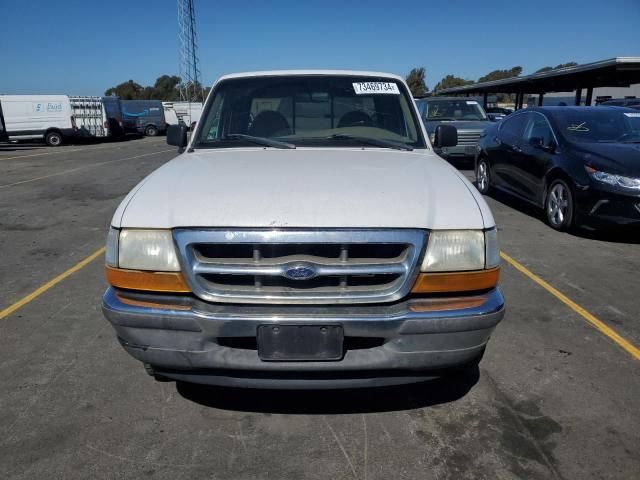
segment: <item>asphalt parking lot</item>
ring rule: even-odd
[[[455,381],[445,379],[406,387],[348,391],[298,392],[237,390],[155,382],[136,361],[123,351],[99,308],[105,285],[101,251],[110,217],[124,195],[144,176],[177,154],[161,137],[93,145],[0,147],[0,438],[0,478],[84,478],[383,479],[631,479],[640,477],[640,371],[639,366],[640,236],[635,232],[562,234],[546,227],[538,210],[501,196],[489,199],[500,230],[502,250],[514,262],[504,261],[501,282],[509,309],[494,335],[478,372]],[[549,292],[534,279],[546,280]]]

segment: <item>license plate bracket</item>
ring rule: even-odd
[[[344,335],[342,325],[280,325],[267,324],[257,326],[257,341],[259,358],[264,361],[338,361],[342,359]]]

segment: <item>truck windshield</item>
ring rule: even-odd
[[[426,102],[426,111],[425,115],[427,121],[454,121],[458,120],[477,121],[488,120],[484,111],[477,101],[463,99],[455,100],[436,100]]]
[[[402,83],[390,78],[332,75],[301,75],[297,76],[259,76],[224,80],[216,86],[205,107],[194,147],[225,148],[240,146],[256,146],[256,139],[269,139],[295,146],[366,146],[407,149],[426,147],[413,106],[412,100]]]
[[[583,143],[591,143],[595,142],[602,143],[618,142],[629,143],[640,143],[640,112],[609,109],[585,109],[581,108],[565,109],[551,113],[558,125],[559,129],[568,140]]]

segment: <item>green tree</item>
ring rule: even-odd
[[[579,64],[576,62],[568,62],[566,63],[562,63],[555,66],[554,69],[557,69],[571,67],[576,66]]]
[[[424,66],[419,68],[413,68],[406,77],[406,81],[408,85],[413,96],[420,96],[424,95],[428,92],[428,88],[425,81],[425,70]]]
[[[182,81],[179,76],[161,75],[163,76],[157,78],[153,87],[153,98],[165,101],[178,101],[180,98],[180,93],[178,88]]]
[[[120,84],[105,91],[106,96],[116,95],[122,99],[130,100],[135,99],[139,99],[143,89],[141,85],[137,83],[132,80],[129,80]]]
[[[510,69],[506,70],[495,70],[482,77],[478,78],[478,82],[482,82],[491,81],[509,78],[515,77],[519,76],[522,72],[522,66],[515,66]]]
[[[540,73],[554,70],[562,68],[572,67],[578,65],[578,63],[574,62],[566,62],[568,63],[563,63],[559,64],[554,67],[548,66],[543,67],[535,71],[537,72],[534,73]]]
[[[472,80],[465,79],[449,74],[441,79],[435,86],[433,90],[435,92],[440,90],[462,86],[472,84],[475,82]]]
[[[163,75],[157,78],[153,86],[143,86],[131,80],[110,88],[105,91],[105,95],[109,96],[114,95],[126,100],[139,99],[151,99],[165,101],[177,101],[181,100],[180,89],[184,87],[182,80],[179,76]],[[209,88],[203,88],[200,82],[196,82],[188,88],[190,98],[187,100],[194,101],[204,101],[209,91]]]

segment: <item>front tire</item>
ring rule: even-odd
[[[545,201],[545,211],[548,224],[557,231],[567,231],[572,228],[574,219],[574,197],[571,189],[568,183],[561,179],[556,179],[551,184],[548,189]]]
[[[62,145],[63,141],[62,135],[58,132],[52,131],[53,132],[48,132],[45,137],[45,143],[49,146],[55,147],[58,146]]]
[[[157,136],[158,134],[158,129],[154,126],[150,125],[146,127],[145,131],[145,135],[151,137]]]
[[[476,168],[476,185],[479,192],[484,195],[490,195],[492,188],[490,177],[489,165],[484,157],[478,160]]]

